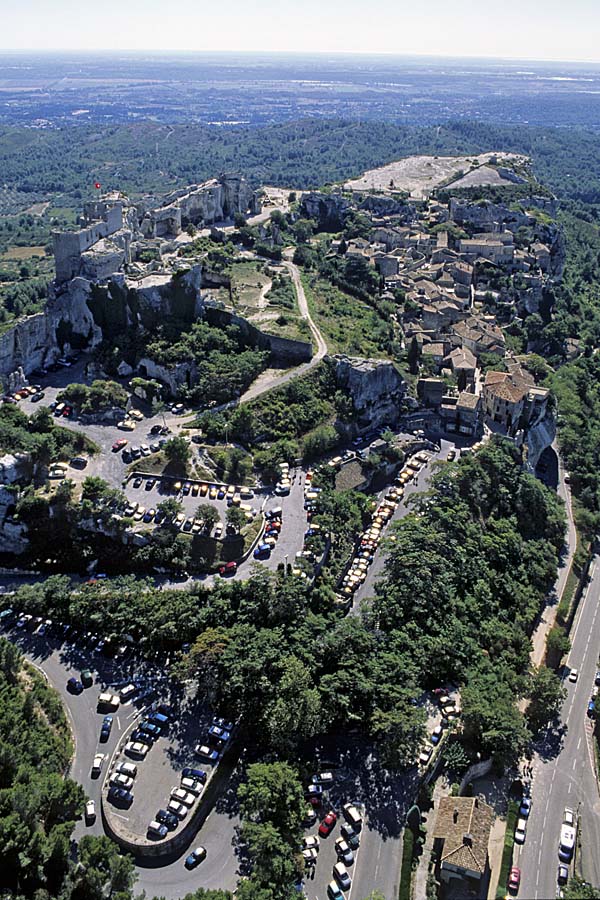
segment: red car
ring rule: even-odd
[[[237,570],[237,563],[234,561],[230,561],[224,565],[219,568],[219,573],[222,577],[234,575]]]
[[[521,875],[521,871],[519,867],[513,866],[510,870],[508,881],[508,890],[512,893],[517,893],[520,883]]]
[[[112,446],[112,450],[113,452],[117,452],[124,448],[128,443],[128,439],[118,439]]]
[[[72,411],[71,407],[67,406],[66,406],[62,412],[62,416],[65,417],[70,417],[72,412]]]
[[[321,823],[318,830],[320,835],[324,837],[328,836],[334,827],[337,821],[337,816],[335,812],[331,811],[324,817]]]

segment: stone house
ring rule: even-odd
[[[468,384],[474,382],[477,360],[475,356],[468,347],[457,347],[448,354],[444,360],[444,366],[451,369],[454,374],[458,377],[459,372],[463,372]]]
[[[440,409],[440,413],[444,429],[451,433],[474,436],[479,433],[481,425],[482,405],[480,396],[462,390],[457,396],[444,396]]]
[[[510,435],[514,436],[519,429],[533,426],[546,415],[549,390],[537,387],[520,370],[512,372],[500,372],[488,371],[482,393],[484,413],[490,421],[499,425]]]
[[[447,796],[440,799],[433,835],[439,878],[445,882],[453,882],[461,881],[477,892],[482,879],[489,877],[488,845],[494,816],[492,808],[479,797],[455,797]]]

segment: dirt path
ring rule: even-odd
[[[317,365],[328,352],[327,345],[320,331],[311,317],[299,270],[295,264],[289,261],[281,262],[290,272],[295,287],[300,315],[308,322],[317,349],[310,361],[281,374],[277,374],[272,370],[263,373],[243,395],[240,399],[240,403],[247,402],[270,390],[288,382],[292,379],[305,374]]]

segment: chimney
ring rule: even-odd
[[[463,845],[468,846],[472,846],[473,842],[472,834],[468,833],[464,833],[466,834],[463,834]]]
[[[458,820],[459,812],[458,808],[455,808],[453,812],[453,820],[454,824],[456,824]]]

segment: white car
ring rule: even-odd
[[[304,849],[309,849],[313,848],[318,851],[320,844],[320,838],[316,835],[310,835],[312,836],[305,837],[303,841],[303,845]]]
[[[565,808],[564,813],[563,820],[563,824],[567,825],[573,828],[575,827],[575,816],[573,810],[569,808]]]
[[[176,787],[171,790],[171,798],[188,806],[192,806],[195,802],[197,798],[195,795],[178,787]]]
[[[569,674],[568,678],[570,682],[575,683],[578,679],[578,670],[575,668],[571,668]]]
[[[135,778],[137,774],[137,767],[135,764],[128,762],[119,762],[115,768],[115,772],[126,775],[126,776],[131,778]]]
[[[130,791],[133,786],[134,782],[133,778],[126,775],[122,773],[116,773],[111,776],[110,783],[116,786]]]
[[[314,848],[307,848],[301,851],[302,856],[306,865],[315,865],[318,857],[318,851]]]
[[[515,843],[522,844],[525,842],[527,823],[526,819],[520,818],[517,823],[514,837]]]
[[[433,751],[433,747],[425,747],[419,756],[419,763],[422,767],[429,763]]]
[[[203,786],[200,781],[191,777],[182,778],[180,787],[184,790],[194,793],[198,795],[202,792]]]
[[[181,803],[171,798],[167,805],[167,810],[172,813],[178,816],[178,818],[183,819],[187,816],[188,811],[188,807]]]
[[[87,823],[91,823],[96,819],[95,802],[92,800],[87,800],[85,807],[85,819]]]
[[[120,694],[121,702],[126,702],[132,695],[136,693],[137,689],[134,684],[128,684],[121,690]]]
[[[344,839],[343,837],[338,837],[335,842],[335,849],[338,856],[346,865],[352,865],[354,862],[354,854],[352,850]]]
[[[431,734],[431,741],[433,745],[436,745],[440,740],[443,734],[443,729],[442,725],[436,726]]]
[[[108,707],[115,710],[119,707],[120,703],[120,698],[118,695],[107,692],[102,692],[98,697],[97,703],[99,707]]]
[[[149,750],[149,746],[143,743],[138,741],[128,742],[124,748],[124,752],[128,755],[136,756],[144,758]]]
[[[334,780],[334,772],[321,772],[313,775],[311,781],[315,784],[324,784],[322,785],[331,784]]]
[[[97,776],[100,774],[105,758],[105,754],[99,753],[94,756],[92,767],[91,770],[93,776]]]
[[[351,886],[351,878],[343,862],[337,862],[333,867],[333,873],[334,877],[339,884],[343,891],[347,891]]]

